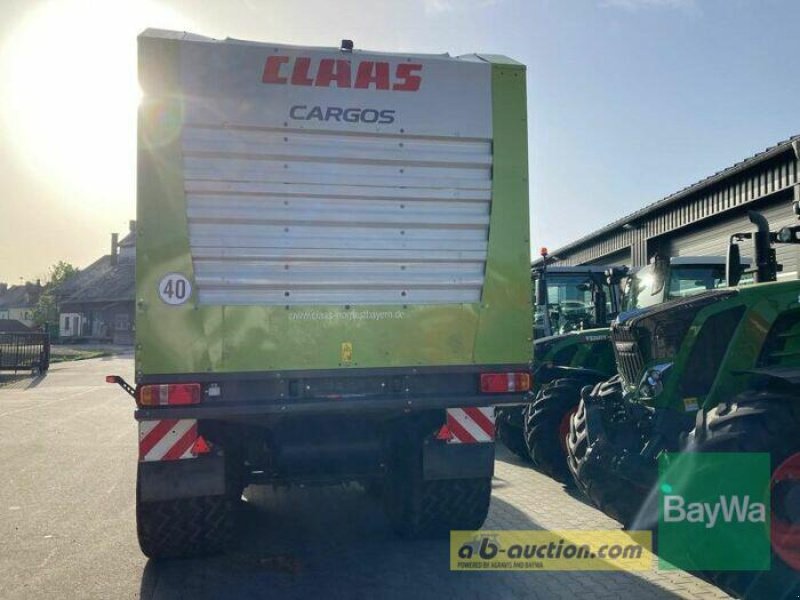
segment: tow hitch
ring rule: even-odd
[[[107,375],[105,378],[106,383],[115,384],[119,385],[126,392],[132,397],[136,400],[136,389],[126,382],[124,378],[120,376],[116,375]]]

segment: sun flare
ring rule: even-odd
[[[19,159],[34,172],[40,182],[58,190],[60,197],[87,211],[127,204],[132,212],[135,186],[136,110],[142,94],[136,75],[136,36],[147,27],[189,29],[187,21],[177,13],[150,0],[100,3],[86,0],[61,0],[37,4],[19,24],[2,49],[0,64],[5,90],[2,95],[4,131]]]

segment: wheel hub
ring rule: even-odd
[[[771,479],[771,498],[772,516],[770,528],[772,547],[782,560],[796,570],[800,570],[800,453],[796,453],[784,461],[774,472]]]

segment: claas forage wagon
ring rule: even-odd
[[[150,557],[186,556],[222,550],[233,540],[236,507],[246,485],[359,482],[380,496],[393,527],[405,537],[435,536],[482,526],[489,506],[494,455],[494,405],[521,401],[530,384],[531,318],[525,87],[525,67],[505,57],[391,54],[354,50],[350,42],[329,49],[203,38],[192,34],[148,30],[139,37],[139,76],[144,95],[139,111],[136,349],[134,394],[139,432],[137,523],[141,549]]]

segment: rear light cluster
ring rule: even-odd
[[[510,372],[506,373],[485,373],[480,375],[480,388],[482,393],[499,393],[522,392],[529,391],[531,387],[531,378],[529,373],[521,372]]]
[[[186,383],[182,384],[171,384],[145,385],[140,388],[139,395],[139,405],[144,406],[189,405],[200,403],[202,396],[201,384],[196,383]]]

